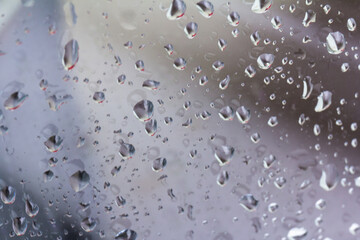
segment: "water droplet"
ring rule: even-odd
[[[33,202],[28,198],[25,201],[25,210],[27,215],[32,218],[36,216],[38,214],[39,210],[39,209],[38,205]]]
[[[355,31],[357,26],[356,22],[354,18],[349,18],[347,21],[347,27],[349,31]]]
[[[224,145],[223,146],[217,147],[215,149],[215,157],[218,161],[221,167],[222,166],[228,164],[231,160],[234,154],[235,149],[233,147]]]
[[[327,191],[330,191],[334,189],[337,185],[339,178],[337,169],[335,165],[333,164],[328,164],[323,168],[321,177],[319,183],[321,188],[322,188]]]
[[[230,13],[227,17],[229,24],[233,26],[238,26],[240,21],[240,16],[238,12],[233,11],[233,12]]]
[[[144,71],[144,62],[141,60],[137,60],[135,63],[135,69],[139,71]]]
[[[98,103],[102,103],[105,99],[105,94],[102,92],[95,92],[93,96],[93,100]]]
[[[278,121],[276,116],[271,116],[268,121],[268,125],[271,127],[274,127],[278,125]]]
[[[173,66],[178,70],[184,70],[186,66],[187,63],[185,59],[180,57],[178,58],[174,61]]]
[[[44,143],[46,147],[46,149],[50,152],[56,152],[60,150],[62,146],[63,139],[60,136],[56,135],[52,135],[54,136],[50,136]]]
[[[158,89],[158,88],[160,84],[160,82],[153,80],[145,80],[142,85],[142,87],[143,87],[150,90],[154,90]]]
[[[275,58],[273,54],[269,54],[265,53],[263,54],[261,54],[257,59],[257,61],[259,68],[264,69],[269,69],[273,63]]]
[[[122,143],[120,147],[119,154],[122,158],[127,159],[133,158],[132,157],[135,153],[135,148],[132,144],[126,143]]]
[[[73,96],[65,94],[67,95],[61,96],[52,95],[47,98],[47,101],[49,105],[49,108],[54,111],[58,111],[62,105],[66,103],[67,101],[72,99],[72,97]]]
[[[253,4],[251,9],[254,13],[261,14],[266,12],[271,8],[273,0],[255,0]]]
[[[260,141],[260,134],[259,133],[256,133],[252,134],[250,138],[251,138],[252,142],[256,144],[257,143]]]
[[[327,43],[327,49],[330,54],[338,54],[342,53],[345,49],[346,43],[344,36],[342,33],[337,31],[338,32],[333,32],[329,33],[326,39]]]
[[[356,223],[352,223],[350,227],[349,228],[349,232],[353,235],[357,235],[360,231],[360,225]]]
[[[252,194],[246,194],[240,197],[240,205],[245,209],[250,212],[255,211],[257,207],[258,203],[258,199],[257,201]]]
[[[81,228],[86,232],[91,232],[95,229],[96,225],[97,225],[96,220],[90,217],[85,217],[81,222]]]
[[[12,226],[13,230],[17,236],[22,236],[26,233],[27,227],[27,222],[25,217],[16,217],[12,219]]]
[[[210,1],[204,0],[203,1],[199,1],[196,5],[201,15],[207,18],[209,18],[213,15],[214,11],[214,7],[212,3]]]
[[[219,116],[222,117],[220,118],[226,121],[233,120],[233,118],[235,114],[234,110],[229,106],[224,106],[226,107],[221,108],[219,112]]]
[[[350,67],[349,63],[343,63],[341,66],[341,71],[343,72],[347,72],[348,71]]]
[[[310,9],[305,12],[304,20],[303,18],[302,25],[303,23],[304,27],[309,27],[310,23],[315,23],[316,21],[316,12],[314,12],[314,11]]]
[[[251,116],[250,112],[251,111],[247,109],[243,106],[239,107],[236,111],[236,115],[239,121],[243,124],[245,124],[249,122]]]
[[[271,19],[271,23],[274,29],[279,29],[282,25],[282,18],[280,16],[276,16]]]
[[[28,95],[22,92],[18,91],[13,93],[5,100],[4,105],[4,109],[12,111],[18,109],[24,102],[28,97]]]
[[[44,79],[42,79],[39,84],[40,89],[44,91],[47,89],[48,85],[48,81]]]
[[[130,49],[134,46],[133,45],[132,41],[127,41],[124,45],[124,46],[126,49]]]
[[[228,86],[230,82],[230,77],[228,74],[224,79],[220,81],[219,86],[219,87],[221,90],[225,90]]]
[[[122,63],[121,58],[118,56],[114,56],[116,66],[117,64],[119,67]]]
[[[212,113],[210,113],[206,110],[203,111],[203,113],[202,111],[200,115],[201,119],[206,120],[208,120],[210,118],[211,114]]]
[[[227,41],[223,39],[219,39],[218,41],[218,45],[221,51],[224,51],[227,46]]]
[[[250,39],[254,46],[257,46],[261,40],[261,39],[260,35],[258,31],[256,31],[250,35]]]
[[[331,8],[331,6],[327,4],[323,7],[323,9],[326,15],[327,14],[330,12]]]
[[[125,229],[120,232],[116,234],[115,239],[122,240],[136,240],[137,236],[137,233],[134,231],[130,229]]]
[[[246,75],[250,78],[253,78],[256,74],[256,70],[250,63],[250,65],[246,67],[245,71],[244,71]]]
[[[73,39],[72,39],[65,45],[64,50],[63,60],[62,62],[65,69],[65,70],[69,71],[74,68],[77,63],[79,59],[79,46],[77,41]]]
[[[85,171],[77,171],[69,178],[70,184],[72,188],[75,192],[83,191],[89,184],[90,178],[89,174]]]
[[[323,91],[317,98],[317,103],[315,108],[315,112],[321,112],[325,110],[331,106],[332,100],[332,93],[329,91]]]
[[[203,86],[207,84],[208,82],[208,77],[205,75],[203,76],[199,79],[199,85]]]
[[[118,195],[116,198],[116,205],[119,207],[123,207],[126,203],[126,199],[125,199],[121,196],[119,197]]]
[[[303,83],[303,88],[302,99],[308,99],[310,96],[312,92],[313,88],[312,80],[310,76],[306,76],[305,78],[304,76]]]
[[[147,134],[151,136],[155,135],[155,134],[157,131],[157,120],[152,119],[148,121],[145,124],[145,130]]]
[[[270,168],[275,161],[276,161],[276,157],[274,155],[270,154],[269,156],[264,157],[263,162],[263,166],[266,168]]]
[[[305,238],[307,234],[307,230],[305,228],[301,227],[292,227],[294,228],[290,229],[287,235],[288,239],[291,240],[300,240]]]
[[[286,183],[286,179],[283,177],[277,177],[274,182],[274,184],[278,189],[282,189],[285,185]]]
[[[45,183],[49,182],[53,179],[54,175],[53,171],[49,170],[48,170],[44,172],[43,175],[43,180]]]
[[[229,176],[228,172],[224,170],[225,171],[221,171],[218,176],[217,179],[217,184],[220,186],[225,186],[228,180],[229,180]]]
[[[213,62],[212,66],[214,70],[219,71],[224,68],[224,62],[218,60],[214,62]]]
[[[232,34],[234,38],[237,38],[240,33],[239,29],[238,28],[234,28],[236,29],[232,30]]]
[[[146,121],[150,120],[153,115],[153,111],[154,107],[152,102],[148,100],[142,100],[135,104],[135,105],[133,109],[134,115],[141,121]]]
[[[183,0],[173,0],[172,3],[169,8],[167,12],[167,18],[170,20],[175,20],[179,19],[183,16],[184,16],[186,9],[186,5]]]
[[[163,170],[167,163],[167,162],[166,158],[158,158],[154,160],[152,164],[152,170],[155,172],[159,172]]]
[[[316,208],[320,210],[324,210],[326,206],[326,201],[323,199],[319,199],[315,204]]]
[[[279,207],[280,206],[276,203],[270,203],[268,206],[268,210],[270,213],[274,213]]]
[[[172,44],[168,44],[164,46],[164,48],[168,54],[168,55],[172,55],[174,51],[174,48]]]
[[[321,131],[320,126],[317,124],[315,124],[313,130],[315,136],[319,136]]]
[[[16,196],[16,189],[11,186],[6,186],[4,187],[3,187],[0,193],[1,200],[2,200],[4,204],[13,204],[15,202]]]
[[[184,30],[184,31],[188,39],[193,39],[196,35],[198,30],[198,26],[197,23],[193,22],[188,23],[185,27]]]

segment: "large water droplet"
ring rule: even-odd
[[[142,100],[135,104],[135,105],[133,109],[134,115],[141,121],[146,121],[150,120],[153,115],[153,109],[154,107],[152,102],[148,100]]]
[[[288,239],[291,240],[300,240],[305,238],[307,234],[307,230],[305,228],[301,227],[295,227],[291,229],[290,229],[287,235]]]
[[[16,189],[11,186],[7,186],[3,187],[0,194],[1,200],[2,200],[4,204],[10,204],[14,203],[14,202],[16,198]]]
[[[317,103],[315,108],[315,112],[321,112],[325,110],[331,106],[332,100],[332,93],[329,91],[323,91],[317,98]]]
[[[210,1],[204,0],[203,1],[199,1],[196,5],[201,15],[207,18],[209,18],[213,15],[214,11],[214,7],[212,3]]]
[[[81,222],[81,228],[86,232],[90,232],[94,230],[97,224],[95,219],[94,219],[90,217],[88,217],[84,218]]]
[[[60,150],[62,146],[63,139],[60,136],[56,135],[52,135],[54,136],[50,136],[44,143],[44,144],[49,152],[56,152]]]
[[[63,60],[62,62],[65,69],[65,70],[69,70],[68,71],[74,68],[77,63],[79,59],[79,46],[77,41],[73,39],[72,39],[65,45],[64,50]]]
[[[12,111],[18,109],[24,102],[28,97],[28,95],[22,92],[18,91],[13,93],[5,100],[4,105],[4,109]]]
[[[141,72],[144,71],[144,62],[141,60],[137,60],[135,63],[135,69]]]
[[[155,134],[157,130],[157,120],[153,119],[151,119],[145,123],[145,130],[147,134],[151,136],[155,135]]]
[[[255,0],[252,6],[251,10],[255,13],[261,14],[266,12],[271,8],[273,0]]]
[[[258,31],[256,31],[250,35],[250,39],[254,46],[257,46],[261,40],[261,39],[260,35]]]
[[[233,26],[238,26],[240,21],[240,16],[238,12],[234,11],[230,13],[227,17],[229,24]]]
[[[167,12],[167,18],[170,20],[175,20],[179,19],[183,16],[184,16],[186,9],[186,5],[183,0],[173,0],[172,3],[169,8]]]
[[[135,148],[132,144],[126,143],[122,143],[120,147],[119,153],[121,157],[125,159],[129,159],[132,158],[132,157],[135,153]]]
[[[134,231],[130,229],[125,229],[120,232],[116,234],[115,239],[122,240],[136,240],[137,236],[137,233]]]
[[[17,236],[21,236],[25,234],[27,229],[27,222],[25,217],[14,217],[12,221],[12,226],[13,230]]]
[[[347,27],[349,31],[355,31],[357,26],[356,22],[354,18],[349,18],[347,21]]]
[[[247,109],[243,106],[240,106],[236,111],[236,115],[239,121],[243,124],[245,124],[249,122],[251,116],[250,112],[251,111]]]
[[[215,157],[218,161],[220,165],[221,166],[222,166],[229,163],[231,160],[234,154],[235,149],[233,147],[229,146],[223,145],[224,146],[216,147],[215,152]]]
[[[192,39],[196,36],[198,30],[198,26],[197,23],[193,22],[188,23],[185,27],[184,30],[184,31],[187,37],[187,38]]]
[[[264,69],[269,69],[273,63],[275,58],[276,57],[272,54],[271,54],[263,53],[265,54],[261,54],[257,59],[257,61],[259,68]]]
[[[321,188],[322,188],[327,191],[330,191],[334,189],[337,185],[339,178],[337,169],[335,165],[333,164],[328,164],[323,168],[321,177],[319,183]]]
[[[263,166],[266,168],[270,168],[275,161],[276,161],[276,157],[274,155],[270,154],[269,156],[264,157],[263,162]]]
[[[213,69],[217,71],[219,71],[224,68],[224,62],[218,60],[216,61],[212,64]]]
[[[220,81],[219,86],[219,87],[221,90],[225,90],[228,86],[230,82],[230,77],[228,74],[224,79]]]
[[[69,180],[70,180],[70,184],[74,191],[77,192],[84,190],[89,184],[90,178],[89,174],[85,171],[77,171],[71,176]]]
[[[187,63],[185,59],[180,57],[176,59],[175,60],[174,62],[173,65],[177,70],[184,70],[185,68]]]
[[[220,109],[219,114],[220,118],[226,121],[233,120],[233,118],[235,114],[234,110],[229,106],[224,106],[224,107]]]
[[[98,103],[102,103],[105,99],[105,95],[104,92],[95,92],[93,96],[93,100]]]
[[[160,158],[162,157],[155,159],[152,164],[152,170],[156,172],[159,172],[163,170],[167,163],[167,162],[166,158]]]
[[[240,197],[240,205],[245,209],[250,212],[255,211],[257,207],[258,203],[258,199],[257,201],[252,194],[246,194]]]
[[[30,217],[34,217],[38,214],[39,210],[39,206],[33,202],[28,198],[25,201],[25,208],[26,214]]]
[[[302,24],[306,27],[309,27],[310,23],[315,23],[316,21],[316,12],[314,12],[314,11],[310,9],[306,11],[305,14]]]
[[[342,53],[345,49],[346,43],[344,36],[342,33],[337,31],[338,32],[333,32],[329,33],[326,39],[327,43],[327,49],[330,54],[338,54]]]
[[[143,87],[150,90],[154,90],[158,89],[158,88],[160,84],[160,82],[153,80],[145,80],[142,85],[142,87]]]

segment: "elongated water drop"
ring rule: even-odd
[[[137,236],[137,233],[134,231],[130,229],[125,229],[120,232],[116,234],[115,239],[118,240],[136,240]]]
[[[316,12],[314,12],[314,11],[310,9],[305,12],[304,20],[303,18],[302,25],[303,23],[304,27],[309,27],[309,26],[311,23],[315,23],[316,21]]]
[[[221,171],[218,176],[217,179],[217,184],[220,186],[225,186],[229,179],[229,176],[228,172],[224,170],[225,171]]]
[[[157,120],[155,119],[151,119],[145,123],[145,130],[148,135],[151,136],[155,135],[155,134],[157,130]]]
[[[219,39],[218,41],[218,45],[221,51],[224,51],[227,46],[227,41],[223,39]]]
[[[158,89],[158,88],[160,84],[160,82],[153,80],[145,80],[142,85],[142,87],[143,87],[150,90],[154,90]]]
[[[317,98],[317,103],[315,107],[315,112],[321,112],[327,109],[331,106],[332,100],[332,93],[329,91],[323,91]]]
[[[132,157],[135,153],[135,148],[132,144],[126,143],[122,143],[120,147],[119,154],[122,158],[127,159],[133,158]]]
[[[354,18],[349,18],[347,21],[347,27],[349,31],[355,31],[357,26],[356,22]]]
[[[250,112],[251,111],[247,109],[243,106],[240,106],[236,111],[236,115],[239,121],[243,124],[245,124],[249,122],[251,116]]]
[[[310,96],[312,92],[313,88],[312,80],[310,76],[306,76],[303,80],[303,88],[302,99],[308,99]]]
[[[307,230],[305,228],[301,227],[294,227],[290,229],[287,235],[287,238],[290,240],[300,240],[305,239],[305,238],[307,234]]]
[[[257,46],[261,40],[261,39],[260,35],[258,31],[256,31],[250,35],[250,39],[254,46]]]
[[[75,192],[78,192],[84,190],[89,184],[90,178],[89,174],[85,171],[77,171],[69,178],[70,184],[72,188]]]
[[[2,200],[4,204],[13,204],[15,202],[16,196],[16,189],[11,186],[6,186],[2,188],[0,194],[1,200]]]
[[[240,16],[238,12],[233,11],[233,12],[230,13],[227,17],[229,24],[233,26],[238,26],[240,21]]]
[[[28,95],[22,92],[18,91],[13,93],[5,100],[4,105],[4,109],[12,111],[18,109],[25,101],[28,97]]]
[[[12,226],[14,233],[15,231],[16,236],[22,236],[26,233],[27,229],[27,222],[25,217],[16,217],[12,219]]]
[[[77,41],[73,39],[72,39],[65,45],[64,50],[63,58],[62,62],[65,69],[69,71],[74,68],[77,63],[79,59],[79,46]]]
[[[27,215],[32,218],[33,217],[34,217],[38,214],[39,210],[39,206],[33,202],[29,199],[27,198],[25,201],[25,210]]]
[[[325,165],[322,171],[322,174],[319,183],[321,188],[322,188],[327,191],[331,191],[332,190],[337,186],[339,179],[337,168],[334,164],[329,164]]]
[[[224,79],[220,81],[219,86],[219,87],[221,90],[225,90],[228,86],[230,82],[230,77],[228,74]]]

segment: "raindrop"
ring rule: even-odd
[[[3,187],[0,193],[1,200],[2,200],[4,204],[13,204],[15,202],[16,196],[16,189],[11,186],[6,186],[4,187]]]
[[[63,58],[62,62],[65,69],[69,71],[74,68],[77,63],[79,59],[79,46],[77,41],[73,39],[72,39],[65,45]]]
[[[199,80],[199,85],[203,86],[208,83],[208,77],[206,75],[202,76]]]
[[[158,89],[158,88],[160,84],[160,82],[153,80],[145,80],[142,85],[142,87],[143,87],[150,90],[154,90]]]
[[[50,170],[48,170],[44,172],[43,175],[43,180],[46,184],[46,182],[50,182],[53,178],[54,177],[54,173]]]
[[[263,54],[261,54],[257,59],[257,61],[259,68],[264,69],[265,69],[265,70],[270,68],[273,63],[275,58],[273,54],[269,54],[265,53]]]
[[[250,78],[253,78],[254,77],[256,73],[256,69],[250,64],[250,65],[246,67],[245,71],[244,71],[246,75]]]
[[[343,52],[345,48],[346,44],[346,42],[343,34],[342,33],[337,31],[338,32],[333,32],[329,33],[326,39],[327,43],[327,49],[330,54],[339,54]]]
[[[302,99],[308,99],[310,96],[312,92],[313,88],[312,80],[310,76],[306,76],[305,78],[304,76],[303,83],[303,88]]]
[[[233,118],[235,114],[234,110],[229,106],[224,106],[226,107],[221,108],[219,112],[219,114],[220,118],[226,121],[233,120]]]
[[[157,120],[152,119],[148,121],[145,124],[145,130],[148,135],[153,136],[154,136],[157,131]]]
[[[319,136],[321,131],[320,126],[317,124],[315,124],[313,130],[315,136]]]
[[[298,240],[305,239],[305,238],[307,234],[307,230],[305,228],[301,227],[300,228],[298,227],[294,227],[290,229],[287,235],[288,239],[291,240]]]
[[[229,176],[228,172],[224,170],[225,171],[221,171],[218,176],[217,179],[217,184],[220,186],[225,186],[228,180],[229,180]]]
[[[174,61],[173,66],[178,70],[184,70],[186,66],[187,63],[185,59],[180,57],[178,58]]]
[[[27,215],[32,218],[36,216],[38,214],[39,210],[39,209],[38,205],[34,203],[28,198],[25,201],[25,210]]]
[[[90,217],[88,217],[84,218],[81,222],[81,228],[86,232],[92,232],[95,228],[97,224],[95,219],[94,219]]]
[[[123,207],[126,203],[126,199],[125,199],[121,196],[117,196],[116,199],[116,205],[119,207]]]
[[[228,20],[230,25],[234,26],[238,26],[239,25],[240,17],[239,13],[234,11],[230,13],[227,17]]]
[[[152,102],[148,100],[142,100],[135,104],[135,105],[133,109],[134,115],[141,121],[146,121],[150,120],[153,115],[153,111],[154,107]]]
[[[201,15],[207,18],[209,18],[213,15],[214,11],[214,7],[212,3],[210,1],[205,0],[198,2],[196,5]]]
[[[48,81],[44,79],[42,79],[39,84],[41,90],[45,91],[47,89],[48,85]]]
[[[260,141],[260,134],[259,133],[256,133],[252,134],[250,138],[251,138],[252,142],[256,144],[257,143]]]
[[[219,87],[221,90],[225,90],[228,86],[230,82],[230,77],[228,74],[224,79],[220,81],[219,86]]]
[[[4,109],[12,111],[18,109],[24,102],[28,97],[28,95],[22,92],[17,91],[17,92],[12,93],[5,101],[4,104]]]
[[[305,26],[303,27],[309,27],[310,23],[315,23],[316,21],[316,13],[312,10],[310,9],[306,11],[305,14],[302,24]]]
[[[130,229],[125,229],[120,232],[116,234],[115,239],[122,240],[136,240],[137,236],[137,233],[134,231]]]
[[[222,166],[228,164],[231,160],[234,154],[235,149],[233,147],[224,145],[223,146],[217,147],[215,149],[215,157],[218,161],[221,167]]]
[[[185,27],[184,30],[184,31],[188,39],[193,39],[196,35],[198,30],[198,26],[197,23],[193,22],[188,23]]]
[[[227,46],[227,41],[223,39],[219,39],[218,41],[218,45],[221,51],[224,51]]]
[[[27,229],[27,222],[25,217],[16,217],[12,219],[12,226],[13,230],[17,236],[21,236],[25,234]]]
[[[261,40],[261,39],[260,35],[258,31],[256,31],[250,35],[250,39],[254,46],[257,46]]]
[[[168,44],[164,46],[164,48],[168,54],[168,55],[172,55],[174,51],[174,48],[172,44]]]
[[[218,60],[216,61],[212,64],[213,69],[217,71],[219,71],[224,68],[224,62]]]
[[[274,162],[275,162],[276,158],[274,155],[270,154],[269,156],[264,157],[263,162],[263,166],[266,168],[270,168]]]
[[[280,16],[276,16],[271,19],[271,23],[274,29],[279,29],[282,25],[282,20]]]
[[[278,125],[278,121],[276,116],[271,116],[268,121],[268,125],[271,127],[274,127]]]
[[[285,185],[286,183],[286,179],[283,177],[277,177],[274,182],[274,184],[278,189],[282,189]]]
[[[89,174],[85,171],[77,171],[69,178],[70,184],[72,188],[75,192],[78,192],[84,190],[89,184],[90,178]]]
[[[354,18],[349,18],[347,21],[347,27],[349,31],[355,31],[357,26],[356,22]]]
[[[273,0],[255,0],[253,4],[251,9],[254,13],[261,14],[266,12],[271,8]]]
[[[102,92],[95,92],[93,96],[93,100],[98,103],[102,103],[105,99],[105,94]]]
[[[240,197],[240,205],[245,209],[250,212],[255,211],[257,207],[258,203],[258,199],[257,201],[252,194],[246,194]]]
[[[175,20],[179,19],[183,16],[184,16],[186,9],[186,5],[183,0],[173,0],[172,3],[169,8],[167,12],[167,18],[170,20]]]
[[[335,165],[333,164],[327,164],[322,171],[322,174],[319,183],[321,188],[322,188],[327,191],[330,191],[334,189],[337,185],[339,178],[337,169]]]
[[[139,71],[144,71],[144,62],[141,60],[139,60],[135,62],[135,69]]]
[[[162,157],[155,159],[152,164],[152,170],[155,172],[161,172],[164,168],[166,166],[167,162],[166,158],[160,158]]]
[[[315,108],[315,112],[321,112],[325,110],[331,106],[332,100],[332,93],[329,91],[323,91],[317,98],[317,103]]]
[[[133,157],[131,156],[133,156],[135,152],[135,148],[132,144],[126,143],[122,143],[120,147],[119,153],[122,158],[129,159]]]
[[[250,112],[251,111],[247,109],[243,106],[239,107],[236,111],[236,115],[239,121],[243,124],[245,124],[249,122],[251,116]]]
[[[63,140],[60,136],[56,135],[52,135],[54,136],[50,136],[44,143],[44,144],[49,152],[54,152],[52,153],[59,151],[61,149]]]

